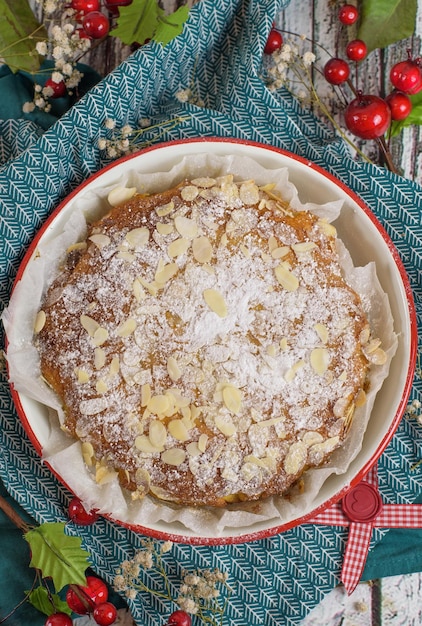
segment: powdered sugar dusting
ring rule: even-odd
[[[59,297],[56,284],[52,292],[54,299],[45,303],[46,323],[38,338],[43,363],[73,385],[63,390],[71,430],[97,450],[92,469],[104,480],[104,467],[117,469],[138,498],[150,490],[159,497],[192,503],[220,504],[239,494],[248,499],[285,491],[307,466],[318,465],[344,438],[358,393],[365,386],[368,358],[362,352],[370,337],[360,340],[366,321],[359,299],[343,280],[332,231],[311,213],[294,214],[251,180],[237,185],[229,175],[217,180],[190,181],[165,196],[162,203],[145,212],[142,199],[134,198],[93,227],[88,250],[81,256],[75,272],[68,272]],[[90,316],[99,326],[92,337],[80,324],[81,315]],[[52,338],[62,334],[66,350],[52,350]]]

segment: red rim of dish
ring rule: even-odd
[[[23,275],[40,240],[51,223],[69,202],[89,184],[98,177],[122,163],[143,154],[171,146],[196,143],[228,143],[250,146],[274,152],[303,164],[323,176],[338,187],[358,205],[374,225],[386,244],[397,268],[405,291],[410,323],[410,351],[408,368],[402,396],[394,417],[388,429],[374,454],[360,469],[349,483],[326,501],[311,511],[296,519],[268,528],[240,535],[217,537],[200,537],[180,534],[158,530],[114,519],[111,515],[102,515],[107,519],[125,528],[157,539],[196,545],[223,545],[258,541],[286,531],[305,523],[343,498],[347,492],[356,486],[376,463],[390,442],[400,422],[406,408],[413,382],[417,351],[417,321],[412,291],[406,271],[397,250],[385,229],[362,199],[336,177],[318,165],[302,157],[279,148],[253,141],[234,138],[204,137],[170,141],[156,144],[120,158],[92,175],[71,192],[54,210],[49,216],[30,244],[17,272],[12,291]],[[22,405],[19,394],[11,384],[11,394],[19,417],[28,436],[38,455],[42,458],[42,447],[31,427]],[[46,462],[50,470],[63,485],[72,493],[72,491],[56,471]]]

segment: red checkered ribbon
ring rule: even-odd
[[[376,467],[367,474],[364,480],[347,494],[341,503],[336,503],[315,517],[309,520],[310,523],[318,524],[349,527],[349,533],[344,556],[341,579],[349,596],[353,592],[359,582],[366,562],[373,529],[374,527],[385,528],[422,528],[422,505],[414,504],[397,504],[383,505],[382,501],[377,488],[378,484]]]

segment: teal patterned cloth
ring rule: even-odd
[[[104,135],[104,120],[112,117],[120,128],[127,123],[135,127],[143,117],[158,125],[180,116],[184,121],[147,133],[145,139],[151,142],[201,136],[215,136],[245,138],[286,149],[319,164],[361,196],[386,228],[405,264],[415,296],[419,326],[421,322],[421,299],[422,191],[419,186],[374,166],[353,161],[344,143],[295,102],[288,94],[270,94],[259,76],[263,49],[271,24],[288,0],[203,0],[193,8],[183,33],[163,49],[152,42],[137,51],[45,132],[32,119],[4,120],[0,126],[3,166],[0,170],[0,295],[3,308],[8,302],[13,280],[25,250],[49,213],[74,187],[108,162],[98,147],[98,139]],[[224,623],[239,626],[296,626],[339,581],[347,529],[306,524],[281,534],[256,542],[218,547],[177,545],[164,557],[172,586],[178,582],[181,569],[216,567],[229,572],[234,592],[228,604]],[[5,371],[1,371],[0,476],[11,496],[39,522],[65,520],[70,494],[40,462],[18,420],[9,391]],[[380,490],[385,503],[412,503],[422,491],[422,471],[410,469],[422,457],[421,429],[416,420],[403,419],[395,437],[379,461]],[[68,530],[80,534],[97,573],[111,582],[115,568],[141,544],[142,537],[103,519],[91,527]],[[129,603],[138,624],[149,626],[160,625],[174,608],[147,595]],[[205,106],[179,102],[174,94],[193,85]],[[421,398],[421,379],[416,376],[411,398]],[[374,531],[372,546],[381,540],[385,531]],[[146,584],[155,582],[145,573]]]

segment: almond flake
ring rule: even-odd
[[[107,340],[109,335],[107,329],[106,329],[102,327],[98,327],[93,336],[93,342],[96,347],[103,345]]]
[[[239,190],[239,195],[241,200],[243,204],[247,205],[253,205],[259,203],[259,189],[257,185],[252,181],[247,181],[249,182],[242,183]]]
[[[179,441],[183,442],[188,440],[190,436],[188,430],[182,420],[178,419],[174,419],[168,423],[168,431],[173,437]]]
[[[104,247],[110,243],[110,237],[104,234],[99,233],[101,234],[94,234],[89,237],[89,240],[100,249]]]
[[[121,259],[130,263],[134,262],[136,258],[134,254],[131,253],[126,250],[120,250],[117,255],[117,258]]]
[[[329,351],[325,348],[316,348],[311,351],[310,359],[311,365],[313,369],[318,375],[323,375],[328,368],[329,362]]]
[[[337,233],[336,229],[334,226],[324,219],[320,219],[319,221],[318,219],[318,225],[320,229],[323,233],[324,234],[330,237],[336,237]]]
[[[200,177],[195,179],[194,179],[190,182],[193,184],[204,189],[213,187],[216,183],[216,179],[209,177]]]
[[[227,306],[225,301],[222,295],[217,289],[210,288],[203,291],[203,296],[206,303],[212,311],[216,313],[219,317],[223,318],[227,316]]]
[[[279,283],[286,291],[293,292],[297,290],[299,286],[299,282],[297,277],[285,267],[280,265],[274,269],[275,275]]]
[[[242,392],[236,387],[232,385],[226,385],[222,391],[223,400],[226,407],[229,411],[237,415],[240,412],[242,403]]]
[[[146,383],[141,386],[141,407],[146,407],[150,401],[152,396],[151,392],[151,388],[149,383]]]
[[[119,205],[133,197],[137,191],[135,187],[129,188],[119,186],[115,188],[110,191],[107,198],[110,205],[114,207]]]
[[[161,415],[169,409],[170,405],[170,400],[168,396],[163,394],[161,395],[152,396],[148,403],[147,407],[151,413],[157,415]]]
[[[160,286],[166,284],[179,270],[179,266],[175,263],[168,263],[170,264],[165,264],[162,268],[158,269],[155,275],[155,280]]]
[[[152,444],[149,438],[145,435],[138,435],[135,440],[135,447],[142,452],[152,454],[162,452],[162,448],[157,447]]]
[[[143,468],[137,468],[135,475],[135,480],[137,487],[137,493],[141,495],[145,495],[149,492],[151,479],[149,472]]]
[[[278,246],[278,242],[276,238],[272,235],[271,235],[268,240],[268,244],[270,252],[271,252],[277,248]]]
[[[194,239],[192,243],[192,250],[194,258],[200,263],[207,263],[211,260],[213,253],[213,249],[210,241],[207,236],[202,236]]]
[[[119,357],[117,356],[112,359],[109,370],[109,375],[112,376],[116,375],[119,371],[120,370],[120,366]]]
[[[380,348],[379,348],[367,355],[368,359],[372,364],[377,365],[384,365],[387,361],[387,355],[385,351]]]
[[[34,331],[36,334],[40,332],[43,328],[45,324],[46,320],[46,316],[45,311],[41,310],[37,313],[34,324]]]
[[[290,252],[290,247],[288,246],[281,246],[271,250],[271,257],[274,259],[279,259],[283,258],[289,254]]]
[[[197,443],[198,442],[191,442],[186,445],[186,449],[189,456],[193,458],[198,456],[202,453],[201,452]]]
[[[190,241],[185,238],[179,238],[171,242],[167,248],[167,252],[170,258],[174,258],[178,257],[182,255],[189,249],[190,245]]]
[[[149,438],[152,445],[157,448],[162,448],[166,442],[167,436],[167,432],[166,428],[162,422],[158,420],[154,420],[150,422],[149,431]]]
[[[88,383],[90,379],[90,375],[89,374],[86,370],[80,369],[78,369],[77,372],[77,377],[78,383],[83,384],[84,384]]]
[[[152,295],[155,296],[158,294],[159,290],[159,285],[154,282],[151,282],[151,283],[147,281],[143,278],[138,276],[138,280],[143,287]]]
[[[307,458],[307,453],[308,447],[302,440],[291,445],[289,450],[284,461],[284,467],[286,474],[290,475],[294,475],[298,473],[305,465]]]
[[[107,467],[103,466],[99,466],[96,472],[95,477],[96,483],[102,485],[108,483],[115,479],[117,475],[117,472]]]
[[[191,239],[197,237],[198,227],[197,223],[195,219],[191,219],[183,216],[175,216],[174,222],[176,229],[182,237],[185,237]]]
[[[84,442],[81,444],[81,448],[83,459],[85,463],[88,467],[91,467],[94,463],[95,457],[94,453],[94,449],[91,443],[89,442]]]
[[[317,248],[317,244],[315,242],[309,241],[304,241],[306,242],[302,242],[296,243],[291,246],[295,253],[298,254],[306,253],[313,250],[313,249]]]
[[[302,440],[307,446],[311,446],[315,444],[320,443],[323,441],[323,437],[319,432],[315,431],[308,431],[303,434]]]
[[[305,365],[305,361],[301,360],[300,360],[294,364],[286,373],[284,377],[285,381],[287,382],[291,382],[293,381],[295,377],[297,372]]]
[[[163,217],[170,214],[174,210],[175,206],[173,200],[168,203],[155,208],[155,212],[159,217]]]
[[[181,376],[182,372],[175,358],[171,356],[170,356],[167,361],[167,371],[170,377],[173,381],[177,381]]]
[[[95,385],[97,393],[101,394],[101,395],[106,393],[108,391],[108,387],[106,383],[103,379],[99,379],[96,383],[96,385]]]
[[[131,230],[126,234],[125,238],[128,243],[132,248],[139,249],[143,248],[147,244],[149,240],[150,234],[149,229],[145,227],[136,228]]]
[[[123,338],[124,337],[128,337],[133,334],[137,326],[136,320],[132,318],[129,318],[121,324],[119,326],[116,331],[116,335]]]
[[[100,370],[105,365],[106,359],[106,354],[104,350],[100,347],[96,347],[94,351],[94,366],[96,370]]]
[[[201,452],[205,452],[205,450],[206,450],[209,438],[207,434],[203,433],[204,434],[201,434],[198,440],[198,447]]]
[[[181,189],[181,196],[183,200],[189,202],[189,201],[193,201],[198,195],[199,191],[198,187],[194,185],[187,185]]]
[[[97,322],[92,318],[86,315],[81,315],[80,320],[81,324],[86,331],[87,331],[89,336],[93,337],[95,333],[99,328],[100,326],[98,322]]]
[[[322,343],[326,344],[328,340],[328,330],[326,326],[320,323],[316,323],[313,327]]]
[[[220,415],[216,415],[214,419],[215,426],[219,429],[218,430],[227,437],[233,436],[237,431],[235,424],[229,419]]]
[[[132,290],[135,298],[137,302],[140,302],[145,299],[145,292],[139,280],[137,278],[133,281],[132,286]]]
[[[159,222],[156,225],[156,229],[160,235],[166,235],[170,234],[174,231],[174,227],[172,222],[167,223]]]
[[[364,406],[366,403],[366,394],[364,390],[362,389],[361,389],[355,399],[355,406],[358,407]]]
[[[185,460],[186,456],[186,452],[184,450],[177,448],[172,448],[164,451],[161,455],[161,462],[174,466],[178,466],[182,464]]]

